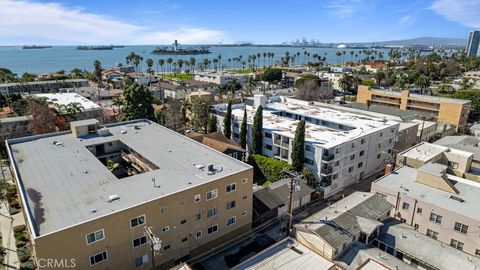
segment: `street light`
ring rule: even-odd
[[[151,229],[153,228],[151,227],[146,227],[144,228],[150,243],[151,254],[152,260],[152,270],[155,270],[155,260],[154,255],[155,257],[155,252],[157,252],[161,250],[161,245],[162,241],[157,237],[154,235]]]

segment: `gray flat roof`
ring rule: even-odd
[[[25,198],[29,217],[36,236],[43,235],[116,212],[190,188],[252,168],[250,166],[148,120],[135,120],[106,126],[112,134],[105,136],[91,135],[79,139],[69,132],[22,138],[8,141],[12,162],[18,174],[18,180]],[[159,167],[159,169],[119,179],[108,170],[85,146],[108,143],[113,141],[120,141]],[[198,169],[199,164],[205,165],[214,164],[215,168],[222,170],[212,175],[207,174],[207,169]],[[120,199],[108,203],[108,196],[118,194]],[[157,187],[152,186],[155,177]],[[61,141],[62,145],[54,144]]]
[[[419,233],[412,227],[406,224],[395,221],[391,221],[382,227],[378,238],[382,241],[427,263],[439,269],[478,269],[480,266],[480,258],[471,255]]]
[[[334,265],[334,263],[317,254],[305,246],[291,239],[285,239],[275,245],[261,252],[254,257],[234,267],[235,270],[247,269],[254,270],[289,270],[293,269],[302,270],[308,270],[312,269],[325,270],[331,269]]]
[[[341,106],[367,111],[384,114],[391,115],[399,117],[404,120],[412,120],[417,118],[421,115],[419,112],[406,110],[402,110],[386,106],[371,104],[368,108],[367,104],[359,103],[345,103],[347,104],[342,104]]]
[[[455,176],[447,174],[448,178],[455,188],[459,190],[460,194],[454,194],[420,183],[416,182],[417,174],[417,169],[406,166],[404,166],[399,169],[375,181],[374,183],[382,187],[387,188],[395,192],[399,191],[418,200],[438,206],[453,212],[476,220],[480,220],[480,211],[478,211],[478,207],[480,204],[480,183],[468,180]],[[460,202],[449,197],[454,195],[463,199],[465,202]]]

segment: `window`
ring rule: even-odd
[[[420,225],[415,223],[414,225],[414,229],[417,230],[418,230],[419,226]]]
[[[381,158],[381,154],[377,154],[377,159],[380,159]]]
[[[456,162],[449,161],[448,163],[448,167],[449,167],[453,169],[457,169],[458,167],[458,163]]]
[[[362,146],[365,142],[365,138],[362,138],[361,141]]]
[[[189,239],[186,237],[184,238],[180,241],[185,242]]]
[[[195,236],[197,239],[202,237],[202,231],[197,231],[195,235]]]
[[[350,160],[354,160],[355,158],[355,154],[353,154],[350,156]]]
[[[200,194],[196,194],[194,197],[195,204],[196,203],[197,203],[201,201],[201,195]]]
[[[475,254],[476,256],[480,256],[480,249],[476,249]]]
[[[183,219],[182,221],[181,219],[181,224],[185,224],[187,221],[187,219]]]
[[[380,132],[380,137],[383,137],[383,132]]]
[[[242,198],[242,200],[246,200],[247,199],[247,195],[244,195]]]
[[[358,163],[358,168],[361,168],[363,166],[363,162],[359,162],[361,163]]]
[[[339,166],[339,161],[335,161],[334,164],[335,167]]]
[[[341,152],[341,148],[336,148],[336,154],[340,153]]]
[[[314,161],[310,159],[306,158],[305,159],[305,163],[310,165],[314,165]]]
[[[458,223],[460,222],[455,222],[454,229],[455,231],[463,233],[463,234],[467,234],[468,230],[468,226],[464,224]]]
[[[236,222],[236,216],[235,216],[228,218],[226,221],[225,226],[229,226],[235,224]]]
[[[359,156],[363,156],[364,154],[364,150],[362,150],[361,152],[360,150]]]
[[[207,234],[209,235],[214,233],[218,231],[218,224],[216,224],[212,226],[207,229]]]
[[[108,259],[107,252],[106,250],[94,255],[93,255],[89,257],[90,261],[90,266],[92,266],[104,261],[106,261]]]
[[[138,237],[140,238],[133,239],[133,248],[135,248],[143,245],[147,243],[147,236],[143,235],[145,236]]]
[[[233,137],[238,139],[239,138],[239,134],[237,133],[233,133]]]
[[[381,144],[379,142],[378,146],[379,150],[381,148]]]
[[[90,244],[104,239],[104,230],[102,229],[97,231],[96,231],[92,233],[86,235],[86,238],[87,244]]]
[[[403,210],[408,211],[409,209],[409,204],[405,202],[403,202],[402,207]]]
[[[393,139],[389,139],[389,143],[390,145],[393,141]]]
[[[459,250],[463,250],[464,243],[461,242],[454,239],[451,239],[451,243],[450,245],[455,248]]]
[[[265,133],[265,138],[270,138],[271,140],[272,136],[272,133],[266,132]]]
[[[417,208],[416,212],[417,214],[421,214],[422,212],[422,208]]]
[[[148,262],[149,258],[148,255],[145,255],[141,257],[135,259],[135,266],[137,267],[142,265]]]
[[[170,249],[170,245],[166,245],[165,247],[164,245],[164,250],[166,250]]]
[[[236,122],[234,122],[233,125],[236,129],[237,128],[239,127],[239,124]]]
[[[138,217],[137,217],[130,220],[131,229],[132,228],[134,228],[143,224],[145,224],[145,215],[143,215]]]
[[[349,167],[348,170],[349,173],[353,171],[353,167]]]
[[[265,143],[264,148],[268,150],[272,150],[272,145],[268,144],[266,144]]]
[[[212,209],[208,209],[207,212],[207,216],[208,218],[211,217],[215,216],[217,213],[217,208],[210,208]]]
[[[313,149],[312,146],[308,145],[305,145],[305,151],[310,152],[312,152]]]
[[[211,191],[210,191],[206,193],[206,199],[207,201],[213,199],[217,198],[218,194],[218,190],[216,189]]]
[[[334,181],[335,180],[338,178],[338,174],[334,174],[332,177]]]
[[[235,200],[231,201],[230,201],[226,203],[226,208],[227,210],[235,207],[236,205]]]
[[[162,233],[168,232],[169,230],[169,226],[166,226],[162,228]]]
[[[242,178],[242,184],[248,183],[248,178],[244,178],[243,180]]]
[[[242,212],[242,216],[246,216],[247,215],[247,211],[246,210]]]
[[[432,221],[436,223],[441,224],[442,218],[442,216],[432,213],[431,213],[430,217],[430,221]]]
[[[168,212],[168,208],[166,207],[162,207],[160,211],[162,213],[167,213]]]
[[[236,190],[236,183],[233,183],[226,186],[226,192],[228,193]]]
[[[187,207],[186,206],[186,202],[187,201],[184,200],[180,201],[180,206],[183,208]]]
[[[355,147],[355,143],[354,142],[351,144],[351,148],[354,148]]]
[[[431,238],[436,239],[438,238],[438,232],[433,231],[429,229],[427,229],[427,233],[426,235]]]

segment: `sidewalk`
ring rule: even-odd
[[[13,227],[20,224],[23,224],[23,218],[20,212],[13,217],[13,219],[10,215],[8,209],[8,204],[5,200],[0,206],[0,229],[2,236],[3,241],[2,246],[6,249],[6,253],[3,264],[6,269],[18,269],[20,264],[18,258],[16,251],[15,240],[13,233]]]

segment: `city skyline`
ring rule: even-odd
[[[1,0],[0,19],[0,45],[44,44],[57,45],[100,44],[121,44],[130,45],[153,44],[169,44],[175,39],[185,44],[211,44],[243,42],[251,42],[259,44],[277,44],[303,38],[326,43],[371,42],[405,39],[427,36],[457,38],[467,39],[469,31],[480,28],[480,2],[444,0],[411,0],[387,5],[379,0],[372,1],[358,0],[335,0],[321,1],[301,0],[294,3],[285,1],[234,1],[230,2],[218,1],[204,1],[200,3],[191,0],[177,1],[165,0],[159,1],[147,0],[140,3],[135,2],[118,4],[114,1],[91,1],[69,0],[60,1],[44,0]]]

